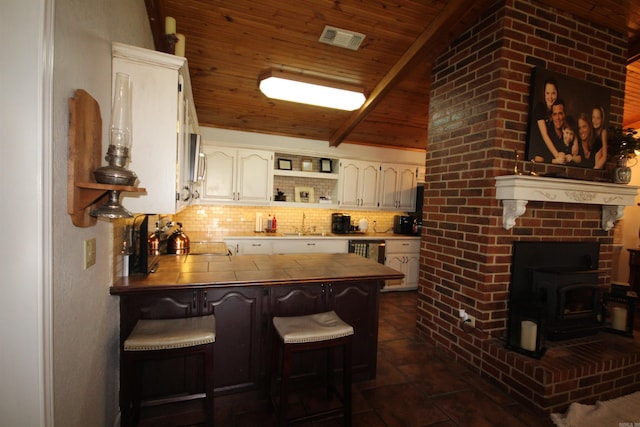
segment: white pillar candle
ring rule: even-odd
[[[170,16],[166,16],[168,17],[165,17],[165,34],[175,34],[176,32],[176,19]]]
[[[612,328],[619,331],[626,331],[627,315],[627,309],[623,307],[612,307]]]
[[[535,322],[527,320],[521,322],[521,335],[520,346],[524,349],[530,351],[536,351],[537,324]]]
[[[185,48],[186,38],[184,34],[180,33],[176,34],[177,40],[178,39],[175,45],[175,54],[176,56],[185,57]]]

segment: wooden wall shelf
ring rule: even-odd
[[[133,186],[113,185],[96,183],[92,172],[101,166],[101,160],[102,150],[101,146],[102,128],[102,121],[99,106],[96,100],[84,90],[78,89],[69,102],[70,115],[69,126],[68,190],[68,197],[67,210],[71,217],[73,224],[79,227],[88,227],[96,224],[97,218],[89,215],[93,205],[97,203],[102,203],[108,191],[146,192],[146,189]]]

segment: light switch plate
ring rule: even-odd
[[[92,238],[84,241],[84,269],[87,269],[95,264],[96,260],[96,238]]]

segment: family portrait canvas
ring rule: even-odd
[[[530,161],[594,169],[603,169],[607,160],[607,142],[608,116],[610,109],[610,90],[606,87],[537,67],[532,70],[531,87],[529,102],[529,115],[525,158]]]

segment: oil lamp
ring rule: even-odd
[[[137,175],[125,167],[128,161],[132,140],[132,83],[129,75],[117,72],[115,82],[115,91],[109,133],[110,142],[105,159],[109,164],[94,170],[94,176],[97,183],[126,186],[134,185],[137,179]],[[106,203],[91,212],[92,216],[106,217],[111,219],[127,217],[132,217],[131,213],[120,204],[119,197],[122,190],[116,189],[111,189]]]

